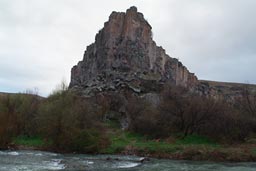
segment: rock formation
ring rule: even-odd
[[[211,97],[217,99],[223,99],[230,102],[233,102],[234,100],[242,98],[245,92],[245,90],[248,90],[250,93],[255,94],[256,92],[256,85],[251,84],[235,83],[221,82],[205,80],[199,80],[199,83],[196,89],[198,93],[204,96]]]
[[[188,71],[188,69],[178,60],[167,55],[162,47],[157,46],[152,37],[152,28],[148,22],[144,18],[143,14],[138,12],[136,7],[132,7],[125,12],[112,12],[108,21],[104,23],[104,28],[99,31],[95,38],[95,42],[87,47],[83,57],[83,60],[73,67],[71,73],[71,81],[69,87],[72,89],[81,89],[87,95],[97,92],[104,91],[115,91],[126,87],[137,93],[146,93],[156,89],[162,84],[167,83],[183,86],[189,88],[193,88],[199,83],[196,76]]]

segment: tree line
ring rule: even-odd
[[[216,99],[199,95],[191,92],[184,88],[180,87],[167,86],[161,93],[162,98],[159,105],[155,106],[151,105],[147,101],[136,98],[131,98],[128,107],[130,122],[130,129],[134,131],[156,137],[167,137],[173,135],[183,138],[189,135],[195,134],[205,136],[217,141],[229,143],[236,142],[241,142],[251,137],[255,136],[256,130],[256,95],[251,92],[245,87],[243,94],[239,97],[230,102],[223,99]]]
[[[97,152],[111,144],[106,133],[107,129],[105,122],[110,119],[106,114],[113,113],[117,116],[117,120],[123,117],[126,118],[128,125],[127,130],[133,132],[139,133],[150,138],[167,138],[173,136],[181,138],[194,134],[205,136],[216,141],[226,143],[243,142],[250,138],[255,136],[256,128],[256,95],[248,89],[246,87],[241,97],[236,99],[231,103],[220,99],[215,99],[203,96],[193,93],[182,87],[165,86],[159,95],[159,101],[156,105],[139,95],[126,92],[98,94],[97,96],[91,98],[82,96],[76,92],[70,91],[65,84],[61,84],[61,86],[46,98],[42,98],[33,93],[17,94],[6,94],[0,96],[0,148],[5,148],[12,143],[13,138],[21,135],[30,137],[39,136],[43,138],[52,148],[65,151]]]

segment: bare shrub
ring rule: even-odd
[[[126,106],[127,114],[129,122],[129,130],[152,137],[160,137],[163,132],[159,129],[158,120],[159,114],[157,108],[153,106],[149,103],[143,99],[135,96],[134,96],[128,99],[128,105]]]
[[[76,150],[82,152],[96,152],[106,144],[107,139],[104,135],[104,130],[100,123],[99,113],[100,111],[97,105],[96,105],[85,98],[79,96],[69,91],[61,90],[60,92],[56,92],[49,97],[42,105],[40,109],[40,113],[38,118],[41,130],[42,135],[48,139],[53,141],[53,146],[58,149],[68,151]]]
[[[25,135],[29,136],[37,134],[36,133],[37,128],[35,120],[40,102],[40,100],[38,96],[33,94],[23,94],[19,93],[21,94],[5,94],[0,96],[0,136],[2,147],[7,146],[7,144],[11,142],[12,138],[18,135]]]

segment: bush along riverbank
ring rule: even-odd
[[[106,148],[99,151],[104,154],[113,154],[136,155],[146,157],[150,157],[159,158],[184,160],[209,161],[214,161],[223,162],[227,161],[232,162],[243,162],[256,161],[256,145],[254,142],[250,142],[238,144],[220,144],[210,140],[206,137],[195,135],[190,135],[183,138],[179,138],[171,137],[164,139],[154,139],[143,136],[139,134],[134,133],[112,128],[108,130],[108,137],[110,138],[111,144]]]
[[[151,139],[141,135],[134,133],[113,128],[108,128],[106,133],[109,140],[109,145],[104,148],[98,150],[93,152],[87,152],[94,154],[112,154],[135,155],[145,157],[149,157],[166,159],[185,160],[205,161],[228,162],[256,162],[256,144],[250,142],[241,144],[219,144],[212,141],[205,137],[194,135],[188,136],[181,139],[170,137],[166,139]],[[29,137],[21,136],[14,139],[12,143],[12,150],[41,150],[57,152],[64,153],[79,153],[79,151],[61,150],[54,147],[51,142],[47,142],[41,138],[37,137]]]
[[[151,103],[147,100],[135,94],[128,92],[121,94],[112,92],[99,94],[92,97],[85,97],[77,92],[70,91],[65,84],[61,84],[49,97],[45,98],[40,97],[35,94],[4,94],[0,96],[0,149],[35,149],[67,153],[108,154],[125,154],[149,157],[190,160],[229,161],[256,161],[256,108],[250,104],[256,104],[256,96],[246,96],[232,103],[199,96],[179,87],[165,87],[160,93],[162,98],[157,103]]]

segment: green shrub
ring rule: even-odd
[[[99,114],[99,107],[89,99],[84,98],[75,94],[74,92],[66,90],[56,91],[45,100],[42,104],[39,111],[38,121],[40,126],[40,131],[42,136],[53,141],[52,147],[62,150],[69,151],[89,152],[94,153],[98,151],[101,147],[107,145],[108,140],[105,137],[104,133],[104,129],[100,120],[101,114]],[[103,143],[103,139],[105,143]]]
[[[108,139],[104,137],[100,131],[96,129],[90,129],[82,131],[80,133],[75,136],[71,143],[69,148],[73,150],[74,151],[76,151],[88,153],[96,153],[98,152],[107,145],[109,144]]]

